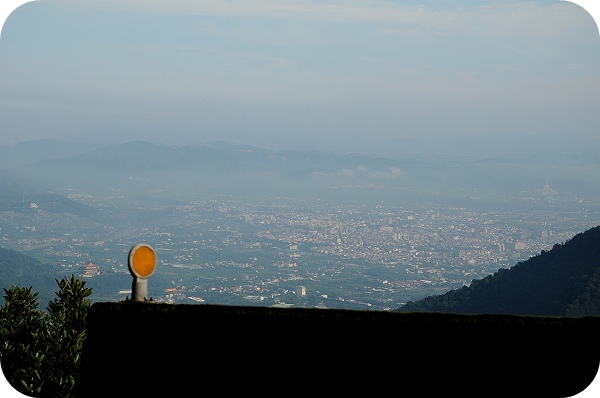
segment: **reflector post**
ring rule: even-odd
[[[132,301],[148,301],[148,285],[147,278],[154,273],[156,266],[156,254],[153,248],[146,244],[136,244],[130,249],[128,257],[128,264],[130,272],[133,276],[132,291]]]

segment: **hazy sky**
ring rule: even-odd
[[[600,38],[597,23],[587,10],[574,3],[560,0],[518,1],[446,1],[310,0],[286,1],[264,0],[37,0],[20,5],[5,21],[0,38],[0,146],[45,137],[103,144],[142,140],[178,145],[199,144],[220,140],[271,149],[315,150],[342,153],[400,153],[421,152],[479,155],[507,155],[537,152],[600,152]]]

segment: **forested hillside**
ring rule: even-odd
[[[0,248],[0,282],[1,292],[0,303],[4,305],[4,297],[5,293],[4,289],[8,289],[14,286],[27,288],[32,287],[33,292],[39,293],[38,298],[40,309],[44,309],[48,302],[56,297],[55,293],[57,289],[56,279],[60,279],[62,275],[58,266],[50,264],[44,264],[34,258],[22,254],[16,251],[4,248]]]
[[[600,225],[579,234],[561,244],[555,244],[552,249],[515,265],[509,269],[501,269],[492,275],[479,280],[475,280],[468,286],[453,290],[441,295],[429,296],[421,300],[407,303],[395,311],[404,312],[434,312],[476,314],[498,314],[560,316],[574,317],[585,316],[600,316]]]

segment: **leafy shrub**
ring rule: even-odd
[[[85,323],[90,304],[88,297],[92,294],[92,289],[86,288],[84,281],[72,275],[61,280],[56,280],[59,290],[55,299],[49,303],[46,312],[38,309],[37,293],[32,292],[32,287],[26,288],[14,286],[5,290],[5,304],[0,309],[0,363],[6,379],[17,391],[32,397],[56,397],[73,398],[74,385],[78,375],[81,349],[86,336]]]

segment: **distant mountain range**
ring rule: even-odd
[[[578,234],[562,244],[555,244],[552,249],[515,265],[509,269],[500,269],[495,273],[479,280],[475,280],[469,285],[440,295],[430,296],[417,301],[405,303],[397,312],[430,312],[472,314],[501,314],[572,317],[587,316],[600,316],[600,226]]]
[[[43,139],[19,143],[17,144],[0,146],[0,170],[18,167],[41,160],[56,159],[70,157],[102,147],[102,145],[64,141],[52,139]]]
[[[354,154],[343,155],[316,151],[276,151],[220,142],[209,143],[204,145],[170,146],[141,141],[103,146],[46,140],[42,140],[0,148],[0,168],[5,176],[14,178],[22,185],[26,181],[40,191],[64,195],[68,192],[81,190],[113,194],[193,197],[210,194],[228,194],[252,196],[279,196],[366,200],[397,200],[418,202],[437,201],[476,204],[498,203],[513,204],[516,198],[537,203],[541,201],[591,202],[600,196],[600,180],[596,177],[600,166],[600,154],[535,154],[525,158],[498,158],[466,157],[424,154],[406,155],[384,154],[380,155]],[[552,189],[543,191],[546,184]]]

